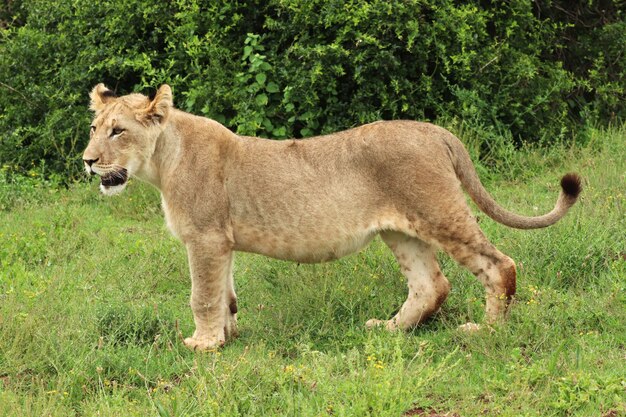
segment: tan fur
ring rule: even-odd
[[[574,203],[579,189],[578,177],[571,174],[554,210],[546,216],[524,217],[503,210],[485,191],[461,142],[449,132],[431,124],[406,121],[378,122],[334,134],[305,140],[276,141],[237,136],[217,122],[174,109],[170,87],[163,84],[152,101],[138,93],[117,98],[100,83],[91,93],[91,107],[95,113],[90,142],[83,156],[88,172],[119,179],[115,186],[102,185],[103,193],[121,192],[129,175],[154,184],[161,192],[167,226],[187,247],[192,283],[191,305],[197,330],[185,342],[189,347],[203,349],[215,347],[236,335],[236,299],[232,275],[233,251],[246,251],[299,262],[325,262],[360,250],[379,234],[392,250],[408,280],[409,296],[397,315],[389,321],[369,320],[368,325],[383,325],[389,329],[410,329],[437,311],[451,288],[437,265],[436,251],[442,249],[473,272],[484,285],[487,293],[487,321],[492,322],[502,317],[515,290],[515,263],[489,243],[479,228],[466,203],[462,186],[481,208],[499,222],[521,228],[543,227],[558,221]]]

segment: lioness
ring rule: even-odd
[[[412,328],[437,311],[450,291],[450,284],[440,270],[435,255],[441,248],[477,276],[486,289],[486,322],[493,322],[503,317],[516,287],[515,262],[495,248],[484,236],[466,202],[462,188],[488,216],[507,226],[524,229],[547,227],[562,218],[576,201],[582,185],[577,174],[566,174],[561,181],[562,190],[554,209],[543,216],[527,217],[512,213],[499,206],[482,186],[465,148],[449,131],[431,124],[408,121],[381,121],[334,134],[310,139],[277,141],[239,136],[215,121],[174,109],[170,86],[162,85],[152,100],[140,93],[117,97],[101,83],[90,92],[91,108],[95,113],[88,145],[83,156],[86,172],[100,175],[102,193],[109,195],[121,192],[132,175],[160,189],[167,226],[186,245],[192,282],[190,303],[196,327],[194,334],[183,342],[192,349],[210,349],[237,335],[236,320],[237,307],[232,271],[233,251],[253,252],[281,259],[311,263],[333,260],[360,250],[378,234],[393,252],[408,282],[408,297],[392,320],[368,320],[366,327],[381,325],[390,330]]]

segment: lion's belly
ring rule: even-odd
[[[378,232],[370,228],[360,228],[349,233],[331,227],[318,229],[316,233],[301,230],[281,227],[273,228],[264,228],[256,226],[239,225],[235,224],[233,229],[235,242],[234,250],[256,253],[284,260],[289,260],[304,263],[317,263],[337,259],[360,250],[368,244]]]

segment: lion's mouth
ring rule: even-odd
[[[121,169],[121,170],[110,172],[105,174],[101,176],[101,185],[105,187],[109,187],[122,185],[126,183],[128,179],[128,173],[126,169]]]

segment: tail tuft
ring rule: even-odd
[[[568,173],[562,177],[561,182],[561,186],[564,193],[571,198],[576,199],[582,190],[581,179],[577,174],[573,173]]]

